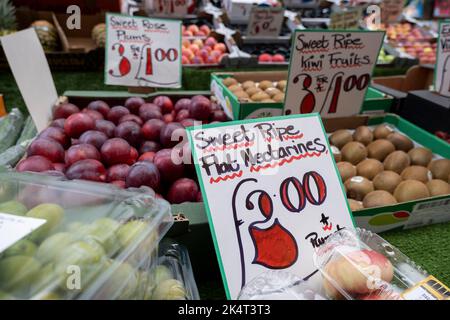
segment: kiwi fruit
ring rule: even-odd
[[[405,180],[400,183],[396,188],[394,192],[394,196],[398,202],[405,202],[420,199],[426,198],[430,196],[427,186],[423,183],[419,181],[415,180]]]
[[[263,90],[266,90],[267,88],[274,87],[273,82],[268,80],[264,80],[260,82],[259,83],[258,87]]]
[[[352,141],[348,143],[341,149],[342,157],[343,161],[347,161],[355,165],[367,158],[368,153],[366,147],[361,143],[353,141]]]
[[[374,129],[373,134],[375,139],[383,139],[387,138],[388,135],[394,132],[393,128],[389,125],[385,124],[380,124],[382,125],[379,125]]]
[[[360,210],[364,208],[363,203],[360,201],[359,201],[352,199],[347,199],[350,207],[351,211],[355,211]]]
[[[234,95],[238,98],[243,98],[248,99],[249,97],[249,96],[246,92],[242,91],[236,91],[238,92],[234,92]]]
[[[358,127],[357,127],[353,134],[353,140],[361,143],[365,145],[367,145],[373,141],[373,134],[371,130],[366,126],[360,126]]]
[[[340,151],[337,147],[333,146],[331,146],[331,150],[335,161],[337,163],[341,161],[342,159],[342,155]]]
[[[346,129],[341,129],[332,133],[329,137],[329,139],[330,143],[340,149],[346,144],[349,142],[353,141],[353,139],[352,135],[350,131]]]
[[[395,146],[396,150],[401,150],[407,152],[412,149],[414,145],[411,139],[410,139],[404,135],[396,132],[390,134],[385,138],[388,140]]]
[[[373,182],[375,190],[383,190],[388,192],[392,194],[397,186],[401,183],[402,179],[400,175],[393,171],[383,171],[378,174],[374,177]]]
[[[363,200],[363,204],[364,208],[370,208],[384,206],[396,204],[397,202],[396,198],[390,193],[386,191],[382,190],[377,190],[369,193],[365,196]]]
[[[372,142],[367,146],[368,156],[370,158],[376,159],[380,161],[382,161],[391,153],[395,151],[395,146],[389,141],[385,139],[380,139]]]
[[[403,180],[417,180],[426,183],[430,180],[431,180],[431,173],[426,167],[420,166],[411,166],[406,168],[402,171],[401,176]]]
[[[350,163],[345,161],[337,163],[337,167],[342,180],[344,182],[353,177],[356,176],[357,172],[356,167]]]
[[[276,88],[277,88],[282,91],[284,92],[287,84],[287,81],[285,80],[281,80],[280,82],[279,80],[276,86]]]
[[[228,87],[228,89],[232,92],[242,91],[242,87],[238,84],[234,84]]]
[[[446,182],[442,180],[436,179],[434,179],[427,182],[426,185],[428,189],[431,196],[437,196],[450,194],[450,185]]]
[[[269,103],[274,103],[275,101],[269,98],[270,99],[265,99],[260,102]]]
[[[255,94],[251,96],[251,99],[255,101],[262,101],[268,99],[270,99],[270,96],[264,92],[259,92],[255,93]]]
[[[256,85],[254,81],[249,80],[242,83],[242,87],[245,91],[246,90],[252,87],[256,87]]]
[[[265,90],[265,91],[268,95],[272,97],[276,95],[281,93],[282,95],[282,93],[279,89],[271,87],[266,89]]]
[[[347,193],[347,196],[352,199],[360,201],[369,193],[375,190],[374,189],[373,183],[366,178],[361,176],[354,176],[346,181],[344,185]]]
[[[226,78],[222,81],[225,86],[228,87],[235,84],[238,84],[238,82],[235,78],[231,77],[227,77],[229,78]]]
[[[360,176],[366,177],[367,179],[372,180],[376,175],[384,170],[384,168],[383,164],[379,161],[375,159],[366,159],[362,161],[356,166],[357,170],[357,174]]]
[[[428,167],[430,170],[434,179],[440,179],[445,181],[449,179],[450,173],[450,159],[436,159],[438,160],[434,160],[429,163]]]
[[[411,165],[428,166],[428,165],[432,158],[432,153],[429,149],[421,147],[417,147],[408,151],[408,157],[409,155],[411,161]]]
[[[261,92],[263,91],[259,88],[255,87],[252,87],[250,88],[246,90],[245,90],[248,95],[251,96],[257,93]]]
[[[271,98],[276,102],[284,102],[285,97],[284,93],[281,93],[277,94]]]
[[[393,152],[386,157],[383,163],[384,165],[385,170],[388,170],[393,171],[399,174],[401,174],[404,169],[410,165],[410,159],[408,155],[403,151],[398,150]]]

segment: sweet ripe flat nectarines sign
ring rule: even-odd
[[[437,49],[437,61],[435,71],[435,88],[437,92],[446,97],[450,97],[450,21],[442,21],[439,26],[439,35]]]
[[[181,87],[181,21],[128,16],[124,15],[108,14],[106,18],[107,32],[105,70],[105,84],[141,87],[152,87],[175,88]]]
[[[312,283],[321,279],[313,264],[313,251],[322,246],[327,237],[339,230],[353,227],[353,222],[325,134],[318,114],[310,114],[238,121],[228,124],[222,124],[188,128],[191,147],[205,205],[228,298],[236,299],[242,287],[261,273],[272,269],[283,270],[304,278],[310,276]]]
[[[384,37],[384,32],[374,31],[339,31],[335,30],[323,31],[312,30],[308,31],[302,30],[297,30],[294,35],[291,54],[284,112],[286,114],[292,114],[318,112],[323,117],[339,117],[355,115],[360,111]]]

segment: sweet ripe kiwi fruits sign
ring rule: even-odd
[[[177,88],[181,87],[181,56],[180,52],[181,42],[181,21],[129,16],[123,15],[108,14],[106,18],[107,31],[105,71],[105,84],[117,85],[149,87]]]
[[[378,31],[314,31],[296,30],[291,51],[291,56],[284,110],[285,114],[292,114],[318,112],[321,116],[330,118],[355,115],[360,111],[384,37],[384,32]]]
[[[439,26],[439,34],[437,50],[437,61],[435,71],[435,88],[437,92],[446,97],[450,97],[450,21],[442,21]]]
[[[312,284],[321,279],[313,264],[313,252],[322,246],[326,238],[338,230],[353,228],[353,222],[319,115],[314,114],[237,121],[232,124],[222,124],[188,128],[190,142],[202,192],[228,298],[235,299],[244,285],[263,272],[273,269],[291,272],[303,278],[311,276]]]

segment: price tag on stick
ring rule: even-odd
[[[318,112],[323,117],[340,117],[358,114],[361,108],[384,37],[384,32],[380,31],[313,31],[297,30],[294,35],[292,47],[284,111],[285,114],[292,114]]]
[[[265,7],[253,6],[250,14],[250,18],[248,26],[247,35],[249,37],[278,37],[280,34],[283,22],[284,22],[284,8],[280,7]]]
[[[105,84],[139,87],[152,87],[175,88],[181,87],[181,20],[169,20],[111,14],[107,14],[106,18],[107,32],[105,70]]]
[[[319,286],[321,277],[313,263],[313,252],[323,244],[325,239],[336,231],[346,228],[353,228],[353,221],[320,118],[318,114],[309,114],[247,120],[200,127],[189,127],[188,132],[198,177],[203,196],[228,298],[235,299],[244,285],[263,272],[275,269],[293,273],[302,278],[311,276],[309,284]]]
[[[439,32],[437,48],[437,61],[435,69],[435,90],[445,97],[450,97],[450,21],[442,21],[439,26]]]
[[[405,1],[403,0],[382,0],[384,1],[380,4],[381,8],[381,22],[386,24],[398,21],[402,13]]]
[[[362,10],[358,8],[357,9],[353,9],[341,12],[336,12],[331,14],[330,18],[330,22],[329,29],[358,29],[362,15]]]
[[[159,16],[176,17],[180,17],[180,18],[185,16],[189,13],[189,9],[191,5],[193,5],[195,1],[189,0],[153,0],[153,6],[155,13]]]

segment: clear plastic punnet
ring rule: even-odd
[[[0,177],[0,299],[145,299],[147,285],[154,282],[152,270],[156,265],[159,242],[173,223],[170,206],[166,201],[155,198],[152,190],[133,189],[124,190],[111,186],[82,181],[65,181],[58,177],[24,173],[1,172]]]
[[[149,288],[147,299],[158,300],[198,300],[200,299],[189,256],[187,249],[183,246],[168,239],[169,240],[164,240],[160,247],[160,256],[158,262],[158,266],[154,269],[155,281],[153,288]]]
[[[322,288],[325,295],[330,299],[371,300],[398,300],[411,299],[405,293],[410,292],[422,281],[428,277],[427,272],[417,265],[395,247],[379,236],[364,229],[342,230],[332,235],[314,255],[314,262],[324,277]]]

